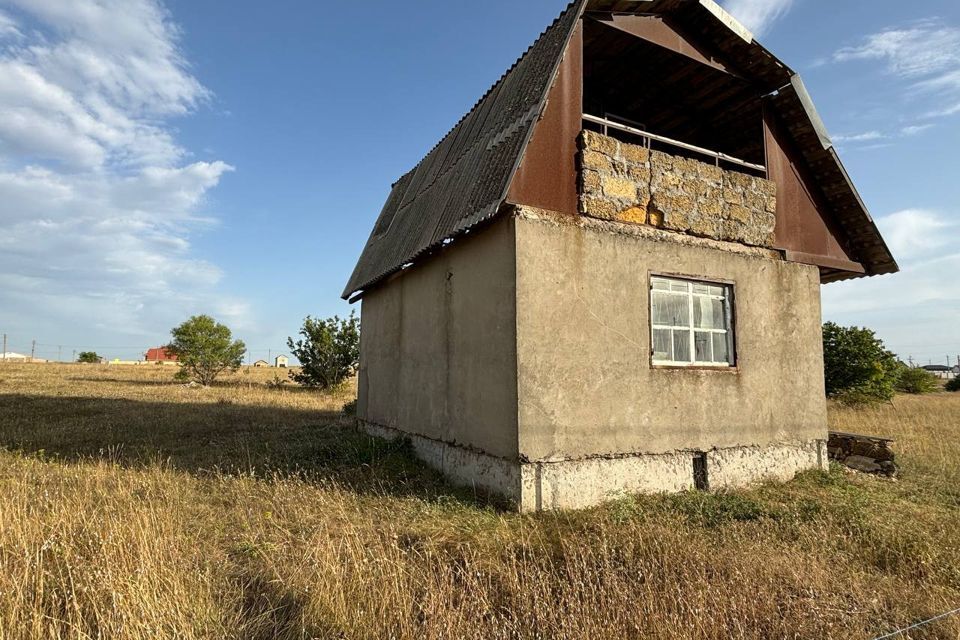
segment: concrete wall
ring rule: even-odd
[[[675,491],[694,488],[693,460],[703,451],[711,488],[739,487],[763,479],[788,479],[801,470],[825,466],[826,413],[822,372],[818,268],[783,261],[776,251],[657,229],[650,226],[568,216],[519,207],[513,217],[506,216],[364,295],[358,416],[368,432],[385,437],[410,436],[418,455],[456,482],[492,490],[513,499],[520,509],[583,508],[624,492]],[[737,364],[733,369],[658,368],[650,363],[649,275],[676,275],[733,283]]]
[[[639,454],[667,454],[681,450],[707,451],[732,447],[763,447],[793,443],[800,447],[827,436],[822,367],[818,268],[774,259],[775,253],[636,226],[581,218],[576,224],[521,214],[517,221],[517,340],[519,400],[519,452],[526,460],[547,462]],[[655,272],[734,283],[737,369],[705,370],[654,368],[650,363],[649,276]]]
[[[514,220],[505,218],[456,242],[442,253],[395,277],[392,281],[367,293],[363,298],[358,417],[368,423],[411,433],[439,442],[480,449],[493,456],[516,460],[518,455],[517,426],[516,315]]]

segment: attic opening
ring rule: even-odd
[[[583,57],[584,61],[583,96],[584,128],[600,132],[627,142],[757,175],[765,175],[762,92],[740,74],[672,25],[657,16],[591,13],[584,20]],[[634,131],[629,132],[607,123],[626,125]],[[648,137],[638,134],[637,130],[654,135]]]

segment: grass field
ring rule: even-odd
[[[573,513],[520,515],[504,511],[469,491],[453,489],[414,461],[405,447],[359,436],[339,414],[350,393],[332,396],[267,385],[277,371],[253,369],[208,390],[175,384],[170,368],[0,364],[0,638],[418,638],[871,638],[960,605],[960,393],[904,398],[875,409],[830,408],[833,428],[895,437],[903,475],[895,482],[842,472],[810,473],[787,485],[768,485],[737,493],[624,498],[594,510]],[[903,638],[960,638],[960,618],[949,618]]]

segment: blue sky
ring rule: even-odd
[[[305,317],[349,313],[339,295],[392,183],[424,155],[564,7],[564,0],[493,1],[467,4],[434,1],[345,3],[170,0],[0,0],[0,331],[9,334],[10,349],[24,352],[36,338],[41,357],[90,347],[109,357],[133,357],[168,338],[168,330],[191,313],[209,313],[230,324],[258,358],[280,351]],[[960,354],[960,247],[960,187],[955,150],[960,148],[960,6],[954,0],[825,2],[821,0],[728,0],[726,6],[752,28],[762,42],[802,75],[858,187],[905,272],[898,275],[824,287],[825,318],[872,327],[901,356],[940,362]]]

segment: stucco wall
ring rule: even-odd
[[[826,411],[823,388],[818,270],[814,267],[784,262],[768,251],[670,234],[676,242],[655,238],[638,226],[636,233],[615,232],[629,225],[582,219],[575,224],[521,215],[516,221],[519,448],[521,456],[532,461],[551,461],[624,454],[662,454],[677,451],[804,442],[826,438]],[[656,369],[650,365],[649,278],[651,272],[733,282],[735,295],[737,369],[733,370]]]
[[[517,433],[517,390],[515,336],[516,321],[514,220],[506,218],[477,233],[463,238],[440,254],[402,273],[387,285],[368,292],[363,298],[358,417],[364,421],[448,443],[477,448],[495,456],[516,459],[518,454]]]

